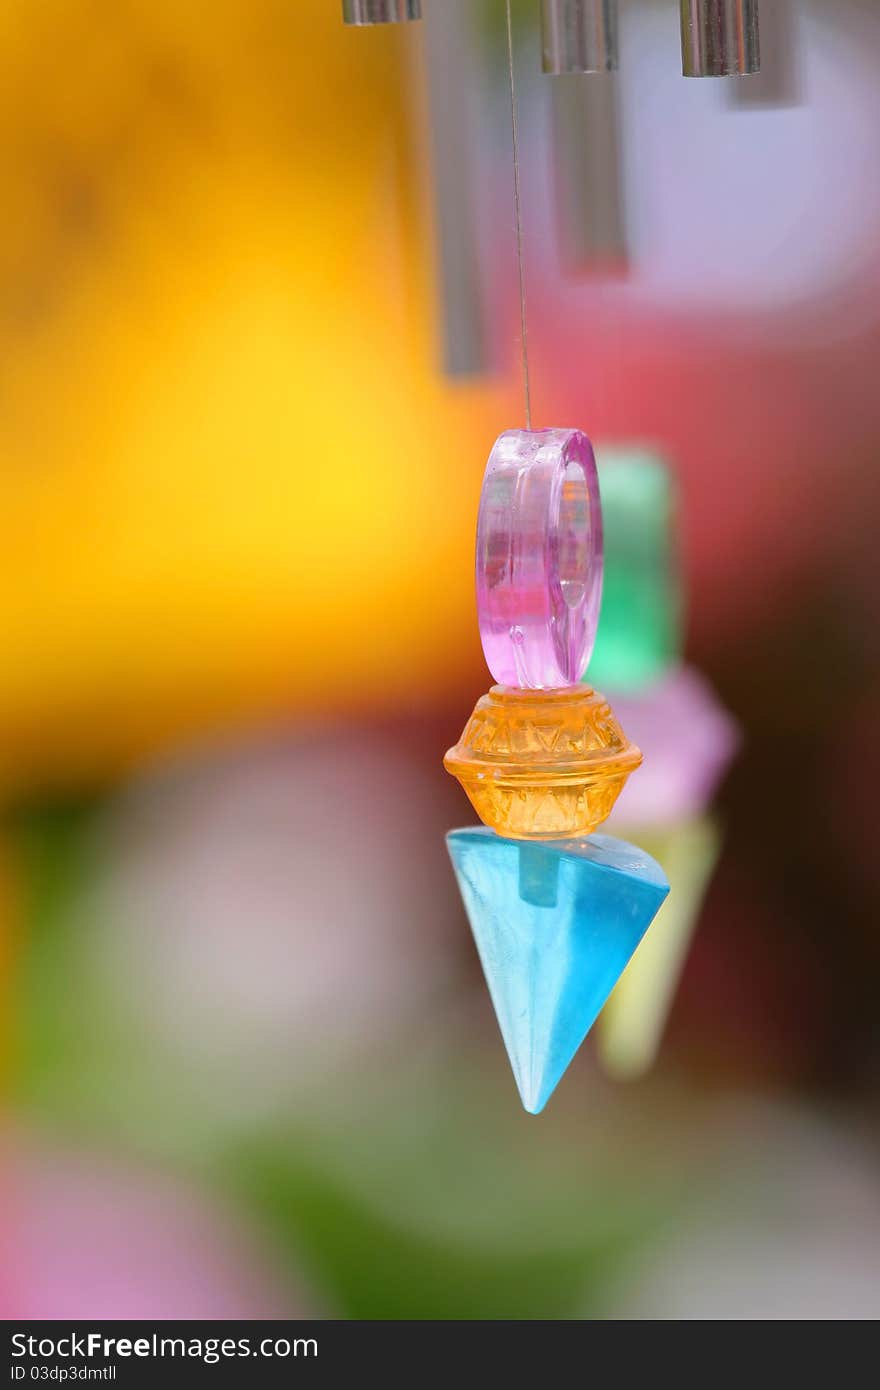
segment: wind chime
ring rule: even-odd
[[[478,622],[486,662],[496,683],[479,701],[444,765],[459,781],[483,825],[450,832],[448,847],[522,1103],[531,1114],[542,1111],[670,891],[666,876],[654,859],[629,843],[598,832],[643,756],[624,732],[608,701],[585,681],[597,631],[603,584],[603,525],[596,460],[588,436],[576,428],[533,429],[522,242],[522,210],[511,1],[506,0],[525,427],[501,433],[486,465],[477,523],[476,588]],[[686,76],[745,75],[759,70],[758,0],[681,0],[683,71]],[[541,0],[543,67],[548,74],[612,71],[618,67],[617,0]],[[354,26],[420,19],[422,0],[343,0],[344,19]]]
[[[758,0],[680,0],[683,74],[692,77],[743,76],[760,71],[759,10]],[[544,73],[553,74],[611,71],[618,69],[618,0],[540,0]],[[422,16],[422,0],[343,0],[343,17],[346,25],[361,26],[419,20]],[[440,6],[445,0],[434,0]]]

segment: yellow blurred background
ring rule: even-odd
[[[452,389],[435,372],[426,230],[416,174],[420,157],[401,113],[410,81],[404,34],[346,32],[333,4],[7,4],[3,10],[3,264],[6,283],[2,545],[9,576],[0,596],[7,659],[0,694],[1,775],[5,789],[110,774],[170,740],[253,713],[321,713],[390,707],[399,683],[417,680],[428,702],[444,698],[474,658],[469,614],[471,529],[481,458],[504,409],[505,392],[480,386]]]

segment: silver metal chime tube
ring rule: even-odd
[[[490,369],[487,290],[480,249],[480,155],[475,135],[479,120],[478,94],[488,85],[483,68],[480,15],[474,0],[438,0],[426,7],[424,51],[428,78],[428,103],[433,157],[430,162],[436,232],[443,363],[449,377],[465,377],[485,373]]]
[[[680,0],[683,72],[686,77],[744,76],[760,72],[760,56],[758,0]]]
[[[421,19],[421,0],[343,0],[343,20],[348,25],[363,26],[387,23],[395,23]]]
[[[543,72],[553,75],[594,72],[616,71],[618,67],[618,23],[617,0],[542,0],[541,9],[543,56]]]
[[[619,109],[619,86],[615,77],[606,74],[585,81],[575,76],[561,76],[552,84],[553,150],[561,259],[567,271],[580,274],[595,269],[615,273],[625,270],[628,258]]]
[[[756,108],[765,107],[790,107],[800,104],[803,99],[802,45],[799,28],[799,0],[772,0],[762,8],[760,20],[761,54],[761,72],[750,81],[728,84],[727,91],[728,100],[736,107]]]

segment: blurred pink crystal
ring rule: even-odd
[[[637,776],[630,778],[616,805],[610,824],[634,829],[663,827],[701,815],[711,806],[719,784],[740,745],[741,735],[735,719],[722,705],[708,681],[693,668],[681,665],[653,686],[637,695],[608,694],[623,728],[643,752],[644,762]]]

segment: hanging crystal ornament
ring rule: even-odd
[[[625,736],[605,698],[580,683],[595,641],[602,590],[603,530],[596,465],[589,439],[577,429],[532,430],[511,6],[506,4],[526,429],[504,432],[495,443],[485,471],[477,528],[476,583],[479,626],[486,661],[498,684],[477,705],[457,746],[446,755],[445,768],[458,778],[486,828],[453,831],[446,840],[523,1105],[531,1114],[542,1111],[670,889],[661,868],[641,850],[593,832],[605,819],[642,754]]]
[[[450,853],[523,1105],[534,1114],[544,1107],[667,894],[669,884],[653,859],[623,842],[592,834],[607,816],[642,754],[627,738],[604,697],[578,682],[595,640],[602,583],[602,524],[595,462],[589,441],[579,430],[507,431],[496,443],[486,468],[477,531],[476,586],[481,639],[489,667],[499,684],[478,702],[458,745],[446,755],[445,766],[460,782],[487,829],[454,831],[447,839]]]
[[[615,832],[636,838],[663,862],[674,890],[661,909],[649,935],[632,958],[603,1011],[596,1034],[597,1051],[607,1071],[618,1079],[635,1078],[647,1071],[656,1058],[705,895],[720,852],[723,831],[710,809],[720,780],[739,744],[738,728],[703,677],[682,663],[682,589],[677,536],[677,495],[668,465],[653,451],[618,447],[599,450],[598,463],[604,527],[604,600],[590,673],[612,694],[617,712],[647,755],[643,775],[629,783],[614,808],[611,824]]]
[[[723,829],[716,818],[708,814],[670,827],[638,830],[639,841],[662,861],[673,890],[662,905],[653,924],[620,977],[600,1017],[595,1034],[596,1053],[606,1073],[617,1081],[639,1080],[656,1062],[704,900],[717,865],[723,842]]]
[[[597,1051],[608,1072],[620,1080],[642,1076],[656,1059],[699,917],[723,844],[723,825],[711,810],[719,784],[739,746],[740,734],[734,718],[724,709],[708,682],[690,666],[676,666],[659,682],[636,694],[627,694],[616,701],[618,710],[639,738],[646,755],[645,775],[632,783],[616,807],[612,821],[615,834],[633,835],[663,861],[673,890],[648,936],[627,966],[603,1013],[597,1033]]]

